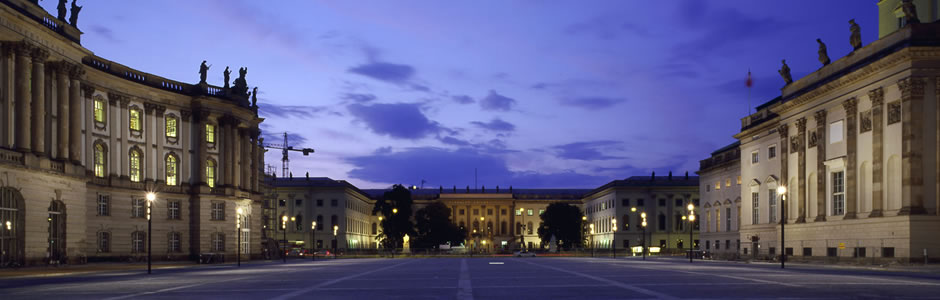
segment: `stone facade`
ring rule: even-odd
[[[0,103],[4,108],[0,118],[0,222],[0,263],[36,264],[104,260],[138,260],[145,257],[148,240],[152,240],[153,259],[194,259],[205,253],[225,254],[230,260],[236,252],[237,224],[241,223],[245,258],[260,254],[261,210],[261,191],[258,178],[262,152],[259,146],[257,107],[251,107],[214,86],[186,84],[142,72],[96,56],[80,45],[81,31],[56,19],[30,1],[10,0],[0,4],[0,80]],[[147,238],[146,192],[156,192],[156,199],[152,204],[152,237]],[[239,208],[244,214],[238,223]],[[231,169],[242,171],[230,176]]]
[[[739,234],[741,207],[742,203],[741,192],[742,181],[741,174],[741,154],[739,143],[735,142],[712,153],[710,158],[700,161],[700,169],[697,173],[700,177],[699,193],[702,199],[703,219],[699,220],[701,224],[699,228],[704,245],[703,249],[716,258],[736,258],[740,250],[741,242]]]

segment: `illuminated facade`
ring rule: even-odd
[[[702,201],[702,207],[700,231],[704,245],[703,249],[716,258],[736,258],[740,250],[741,242],[739,233],[741,209],[741,191],[742,181],[740,165],[741,155],[738,141],[711,153],[711,157],[700,161],[700,169],[697,173],[700,177],[699,191]]]
[[[55,18],[31,1],[10,0],[0,3],[0,101],[4,108],[0,117],[0,191],[0,263],[32,264],[108,260],[139,260],[145,258],[148,240],[152,240],[153,259],[193,259],[205,253],[224,254],[231,260],[236,252],[237,234],[241,234],[245,259],[260,252],[260,215],[261,191],[258,180],[263,151],[257,145],[259,122],[257,107],[249,104],[246,96],[230,94],[230,90],[205,84],[186,84],[136,70],[97,56],[80,45],[81,31]],[[152,237],[147,237],[147,202],[144,198],[148,190],[158,193],[151,210],[153,222]],[[241,233],[235,227],[240,217]]]

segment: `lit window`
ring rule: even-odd
[[[832,173],[832,215],[843,215],[845,206],[844,185],[844,172],[842,171]]]
[[[829,143],[832,144],[840,142],[843,140],[843,121],[841,120],[831,123],[829,126]]]
[[[209,143],[215,143],[215,126],[211,124],[206,124],[206,142]]]
[[[177,176],[178,172],[177,171],[178,167],[176,155],[171,154],[166,157],[165,167],[166,171],[166,185],[174,186],[177,185]]]
[[[105,123],[106,114],[105,111],[105,104],[104,100],[100,98],[96,98],[94,101],[94,121],[100,123]]]
[[[215,185],[215,179],[216,165],[215,161],[211,160],[207,160],[206,165],[206,177],[207,183],[209,187],[214,187]]]
[[[178,132],[177,123],[178,125],[178,120],[174,117],[167,117],[165,121],[166,121],[166,137],[174,138],[178,137],[177,132]]]
[[[530,216],[532,216],[534,212],[533,213],[533,209],[528,209],[527,211],[527,215]]]
[[[715,186],[715,190],[720,190],[721,188],[721,182],[719,181],[717,181],[714,186]]]
[[[135,149],[136,150],[131,150],[130,154],[129,163],[130,172],[129,177],[132,182],[140,182],[141,178],[140,157],[141,156],[139,151]]]
[[[106,151],[105,147],[101,144],[96,144],[94,152],[94,168],[95,176],[101,178],[105,177],[106,161]]]
[[[730,187],[731,186],[731,182],[730,178],[728,179],[726,179],[726,187]]]
[[[130,130],[135,131],[141,131],[141,114],[139,109],[131,109],[129,110],[130,120],[129,119],[130,126]]]
[[[742,181],[741,177],[739,174],[737,177],[737,184],[740,185],[741,185]]]

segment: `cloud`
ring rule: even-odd
[[[474,184],[474,170],[476,170],[478,183],[492,188],[498,185],[504,188],[511,186],[518,188],[594,188],[604,184],[611,179],[598,176],[582,174],[572,171],[565,171],[557,173],[517,172],[509,170],[505,160],[495,155],[487,154],[471,149],[450,150],[432,147],[418,147],[396,152],[386,152],[348,158],[345,161],[355,166],[348,174],[353,178],[373,182],[415,184],[427,179],[426,186],[463,187]]]
[[[350,100],[361,103],[369,102],[377,99],[377,97],[373,94],[351,93],[345,93],[341,98],[346,100]]]
[[[313,118],[320,114],[328,111],[327,107],[317,106],[280,105],[268,103],[259,103],[259,114],[266,117],[287,118],[295,117],[296,118],[308,119]]]
[[[626,99],[620,98],[596,97],[584,97],[580,98],[570,98],[561,100],[561,104],[568,106],[577,107],[590,110],[605,109],[626,101]]]
[[[557,156],[564,159],[581,160],[589,161],[602,160],[621,159],[625,157],[605,155],[602,151],[608,152],[621,150],[622,142],[618,141],[604,140],[598,141],[578,142],[555,146],[552,148],[557,151]]]
[[[470,104],[475,102],[475,101],[472,97],[464,95],[454,95],[456,96],[451,96],[451,99],[456,102],[460,104]]]
[[[382,81],[399,84],[407,81],[411,79],[415,73],[415,69],[411,66],[402,64],[397,64],[382,62],[371,62],[348,69],[349,72],[361,75]]]
[[[515,130],[515,125],[497,118],[495,118],[489,122],[485,122],[475,121],[470,123],[479,127],[490,131],[501,132],[510,132]]]
[[[448,136],[440,139],[441,142],[445,144],[459,146],[470,146],[471,144],[467,141]]]
[[[709,9],[706,5],[706,1],[688,0],[678,5],[681,23],[693,31],[703,32],[699,38],[680,43],[673,49],[673,56],[678,59],[691,60],[700,60],[704,57],[710,57],[717,51],[736,44],[750,44],[759,39],[773,37],[778,32],[784,31],[793,25],[784,21],[769,17],[755,17],[732,8],[724,8],[719,10]]]
[[[392,104],[375,104],[371,105],[355,104],[348,105],[347,108],[352,115],[359,120],[365,123],[368,128],[377,134],[389,136],[393,138],[413,140],[423,138],[429,135],[437,133],[444,129],[436,122],[431,121],[421,112],[419,104],[397,103]]]
[[[261,137],[264,138],[265,144],[275,144],[280,145],[284,143],[284,132],[272,132],[262,131]],[[289,132],[287,133],[289,146],[292,146],[296,148],[304,147],[308,139],[304,137],[299,134]]]
[[[512,106],[516,104],[516,100],[499,94],[492,90],[490,90],[489,94],[480,101],[481,108],[484,110],[493,111],[497,110],[500,111],[506,111],[511,110]]]
[[[95,24],[95,25],[90,26],[90,31],[95,33],[97,35],[108,41],[113,42],[122,42],[114,36],[114,32],[109,28]]]

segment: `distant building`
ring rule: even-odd
[[[711,157],[700,161],[699,180],[699,191],[702,201],[703,218],[700,226],[701,237],[704,242],[704,249],[717,258],[735,258],[740,251],[741,243],[739,232],[741,208],[741,190],[742,182],[740,161],[741,155],[738,141],[711,153]]]
[[[207,252],[233,259],[240,246],[246,259],[260,253],[260,195],[259,176],[263,151],[258,145],[260,119],[246,97],[230,95],[221,87],[189,84],[146,73],[97,56],[81,45],[81,31],[49,14],[31,0],[0,0],[0,67],[0,147],[0,266],[110,260],[145,260],[151,239],[154,260],[194,259]],[[152,191],[158,193],[152,207],[152,236],[148,237],[146,193]],[[235,244],[241,234],[242,245]]]
[[[569,203],[583,209],[586,214],[585,232],[592,223],[595,230],[593,236],[588,232],[588,243],[593,242],[594,248],[611,249],[616,245],[621,253],[633,246],[639,245],[642,231],[639,214],[645,211],[648,215],[647,239],[652,241],[652,246],[662,247],[662,251],[680,252],[688,246],[688,227],[682,217],[686,212],[686,204],[698,202],[698,176],[657,176],[654,181],[648,175],[613,181],[596,189],[534,189],[492,188],[482,189],[456,188],[420,189],[411,191],[416,210],[434,201],[440,201],[450,208],[453,223],[468,231],[468,238],[464,246],[493,251],[526,248],[534,249],[546,247],[549,241],[540,239],[537,230],[541,223],[540,216],[549,204],[557,202]],[[268,195],[265,228],[272,228],[267,235],[294,248],[333,248],[333,225],[338,225],[336,246],[340,249],[378,249],[379,217],[371,214],[376,200],[387,190],[377,189],[361,190],[345,181],[319,177],[297,178],[268,178],[267,184],[273,189]],[[283,215],[303,222],[288,222],[285,242],[280,228]],[[325,226],[314,234],[310,233],[313,219]],[[614,237],[614,227],[620,228]],[[693,232],[695,240],[698,234]],[[639,210],[631,212],[634,207]]]

